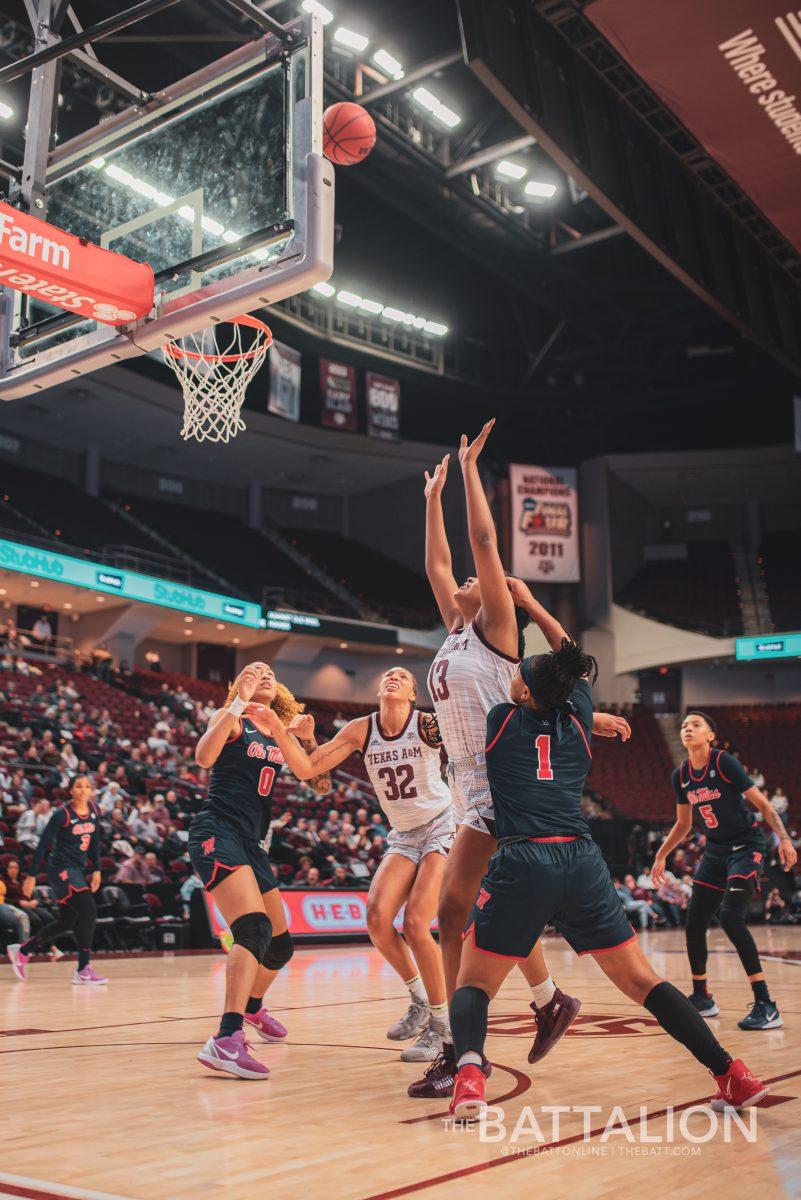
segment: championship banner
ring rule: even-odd
[[[335,937],[367,933],[367,891],[339,889],[291,890],[281,888],[281,898],[289,930],[293,938],[326,936]],[[213,898],[213,893],[204,893],[211,932],[225,948],[229,929]],[[394,924],[399,930],[403,924],[403,908],[396,918]],[[437,928],[436,917],[432,923],[432,930]]]
[[[387,440],[400,440],[400,380],[369,372],[365,375],[366,387],[367,413],[367,435]]]
[[[110,325],[127,324],[148,314],[154,304],[154,275],[150,265],[97,246],[0,201],[0,285],[24,292],[65,310]]]
[[[285,419],[298,422],[300,415],[301,359],[300,352],[274,339],[270,348],[269,361],[270,368],[269,383],[268,411]]]
[[[787,0],[630,0],[596,0],[583,11],[602,34],[683,123],[696,135],[713,157],[797,249],[801,248],[801,9],[788,9]]]
[[[322,425],[343,430],[356,431],[358,427],[356,379],[355,367],[325,359],[320,359],[320,370],[321,402],[322,406],[321,419]]]
[[[540,580],[544,582],[576,582],[580,580],[577,476],[575,468],[548,468],[510,464],[510,486],[512,574],[525,580]]]

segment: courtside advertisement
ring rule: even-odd
[[[512,574],[525,580],[549,582],[576,582],[580,581],[577,476],[575,468],[551,468],[523,465],[510,465],[510,493]]]
[[[367,891],[349,890],[300,890],[282,890],[281,896],[289,930],[293,937],[339,937],[346,935],[367,933]],[[225,935],[230,931],[213,899],[213,894],[204,893],[212,935],[220,939],[225,949]],[[395,920],[396,927],[401,928],[403,923],[403,909]],[[431,928],[437,928],[435,919]]]

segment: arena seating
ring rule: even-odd
[[[777,786],[782,787],[789,800],[789,812],[798,820],[801,816],[801,739],[798,734],[801,727],[801,702],[769,705],[747,705],[711,707],[707,710],[717,723],[720,744],[730,749],[744,765],[755,771],[759,768],[765,777],[765,790],[770,796]]]
[[[671,786],[672,760],[659,723],[652,713],[644,709],[638,709],[627,716],[632,728],[632,738],[623,745],[616,739],[594,738],[592,743],[593,763],[587,787],[611,798],[619,815],[636,819],[663,821],[670,819],[674,811],[674,796]]]
[[[738,585],[730,545],[722,542],[688,544],[688,557],[684,560],[653,560],[645,562],[618,597],[620,603],[655,619],[687,628],[724,636],[732,636],[743,632]]]
[[[771,613],[776,631],[785,632],[801,630],[801,534],[801,530],[768,533],[763,539],[760,549],[760,556],[764,572]]]

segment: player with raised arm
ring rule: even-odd
[[[499,844],[476,896],[451,1008],[458,1072],[450,1113],[457,1119],[478,1117],[486,1108],[483,1062],[489,1004],[515,962],[525,960],[547,924],[552,922],[578,954],[592,954],[611,981],[630,999],[644,1006],[671,1036],[684,1045],[714,1076],[719,1087],[712,1107],[744,1107],[755,1103],[769,1090],[739,1061],[732,1061],[686,996],[656,974],[642,952],[613,886],[610,874],[581,811],[581,796],[591,763],[590,738],[593,716],[589,676],[598,674],[594,659],[565,637],[559,649],[523,659],[512,681],[509,701],[495,706],[488,716],[486,760]]]
[[[190,828],[188,846],[193,868],[219,908],[234,938],[227,960],[225,1006],[217,1035],[210,1037],[198,1055],[199,1061],[212,1069],[247,1079],[266,1079],[270,1070],[252,1055],[243,1030],[245,1022],[265,1041],[281,1041],[287,1030],[264,1010],[263,995],[294,952],[274,871],[262,843],[270,827],[272,791],[284,761],[266,718],[270,714],[287,725],[298,719],[303,708],[283,685],[279,684],[271,667],[259,661],[246,666],[232,685],[224,707],[214,714],[195,748],[196,763],[211,771],[206,800]],[[320,773],[311,786],[321,795],[330,790],[330,776]],[[313,736],[307,745],[314,749]]]
[[[440,739],[435,716],[415,710],[416,681],[408,669],[393,667],[382,675],[379,687],[379,712],[349,721],[330,741],[307,754],[295,737],[311,734],[311,718],[301,718],[291,735],[272,718],[273,735],[291,769],[301,780],[334,768],[355,752],[361,754],[380,804],[391,826],[382,862],[371,883],[368,898],[367,923],[371,941],[403,981],[411,996],[408,1011],[386,1033],[391,1040],[408,1040],[419,1034],[417,1042],[402,1051],[401,1060],[420,1062],[435,1060],[449,1031],[443,969],[439,948],[431,935],[431,924],[436,913],[445,860],[454,837],[455,821],[450,791],[441,774]],[[402,938],[394,926],[396,916],[405,903]]]
[[[651,875],[656,886],[664,882],[667,858],[692,831],[694,809],[698,810],[705,826],[706,849],[696,870],[692,894],[687,911],[686,942],[693,984],[691,1000],[703,1017],[717,1017],[720,1008],[708,990],[707,959],[707,931],[715,914],[738,954],[753,991],[752,1009],[738,1024],[742,1030],[768,1030],[783,1026],[783,1019],[769,992],[755,943],[745,921],[752,896],[758,892],[765,844],[757,822],[757,812],[779,839],[779,856],[785,870],[790,871],[797,861],[797,853],[777,812],[732,754],[713,747],[718,732],[712,718],[699,710],[690,710],[683,720],[680,736],[688,757],[673,771],[672,780],[677,803],[676,820],[656,855]]]
[[[100,864],[99,812],[94,801],[94,787],[88,775],[77,775],[70,786],[70,801],[54,811],[36,847],[30,873],[23,882],[23,891],[28,899],[33,893],[37,875],[47,856],[47,882],[60,908],[57,920],[45,926],[21,945],[9,945],[6,951],[19,980],[25,980],[28,960],[33,953],[49,950],[55,938],[71,932],[78,946],[78,962],[72,978],[73,985],[105,985],[109,980],[92,969],[90,958],[97,912],[94,895],[101,883]],[[86,876],[87,866],[92,869],[88,883]]]
[[[489,421],[471,445],[463,435],[459,455],[465,489],[470,540],[478,576],[456,585],[444,522],[441,498],[450,460],[447,454],[431,476],[426,471],[426,572],[448,634],[430,668],[428,684],[448,758],[448,777],[460,825],[445,870],[439,908],[439,929],[449,997],[455,987],[462,949],[462,933],[479,883],[495,847],[495,825],[484,755],[487,712],[506,697],[523,651],[523,631],[532,615],[539,619],[549,641],[555,634],[547,616],[522,583],[506,578],[497,547],[496,532],[476,463],[494,423]],[[522,972],[532,988],[532,1006],[537,1022],[537,1058],[543,1057],[562,1036],[579,1011],[580,1002],[556,989],[539,946],[535,945],[529,962],[520,963]],[[441,1055],[422,1079],[409,1087],[411,1097],[434,1098],[452,1094],[456,1069],[453,1044],[446,1041]]]

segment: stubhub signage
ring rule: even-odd
[[[110,594],[118,595],[135,602],[153,604],[175,610],[227,621],[253,628],[260,628],[261,610],[256,604],[131,571],[110,569],[100,564],[6,540],[0,538],[0,568]]]

